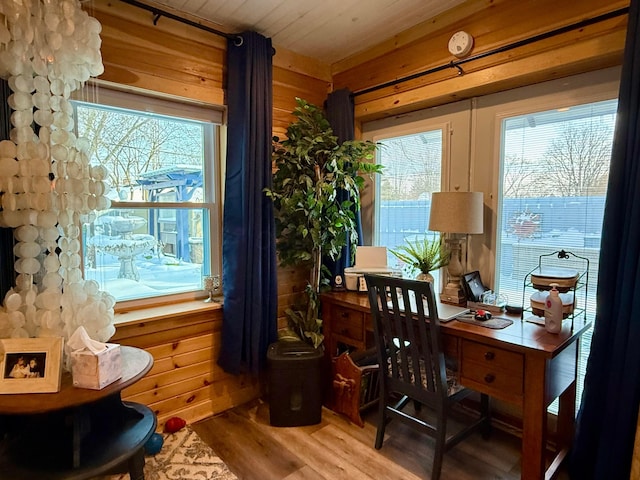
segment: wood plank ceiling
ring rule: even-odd
[[[192,19],[201,19],[220,26],[221,30],[235,33],[247,30],[254,30],[272,39],[273,44],[329,64],[337,62],[390,38],[463,2],[465,0],[230,0],[157,0],[144,3],[168,8],[175,14],[185,13]]]

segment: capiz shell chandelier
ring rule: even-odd
[[[91,338],[104,342],[114,334],[113,317],[114,297],[101,290],[97,282],[83,279],[81,267],[80,224],[93,220],[96,210],[108,209],[110,201],[105,197],[107,172],[104,167],[89,165],[88,140],[75,137],[70,93],[82,87],[89,78],[104,72],[100,50],[100,23],[84,12],[78,0],[1,0],[0,5],[0,77],[7,80],[11,93],[7,101],[12,111],[10,119],[10,138],[0,141],[0,226],[14,228],[16,285],[6,293],[0,313],[0,338],[60,336],[67,338],[80,326],[84,326]]]

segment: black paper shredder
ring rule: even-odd
[[[321,422],[322,397],[321,378],[321,368],[323,357],[322,351],[304,342],[294,342],[280,341],[270,345],[267,352],[269,384],[270,425],[283,427],[311,425]]]

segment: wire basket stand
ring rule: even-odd
[[[582,314],[586,323],[587,313],[588,281],[590,260],[588,258],[580,256],[568,251],[562,250],[547,254],[539,255],[538,265],[524,276],[522,302],[523,308],[521,317],[524,321],[526,311],[534,315],[530,302],[529,307],[525,307],[526,294],[529,289],[542,290],[533,286],[532,276],[536,271],[541,272],[543,267],[569,267],[578,270],[578,276],[574,285],[567,290],[573,293],[573,309],[566,319],[571,319],[571,328],[573,329],[574,323],[574,319]],[[570,262],[571,265],[561,264],[566,261]],[[583,292],[580,299],[578,297],[579,292]]]

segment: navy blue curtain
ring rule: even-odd
[[[355,133],[354,120],[354,103],[352,93],[347,89],[340,89],[329,94],[325,103],[325,114],[339,143],[354,139]],[[344,286],[344,268],[352,266],[353,262],[351,260],[353,253],[349,242],[342,250],[339,258],[335,261],[328,257],[324,259],[324,263],[332,274],[331,284],[335,287],[335,280],[338,275],[342,277]],[[363,235],[361,217],[360,211],[355,212],[356,227],[358,235],[358,245],[362,245]],[[349,197],[349,193],[342,190],[337,193],[337,201],[346,201]]]
[[[572,479],[629,479],[640,396],[640,317],[636,314],[640,297],[640,34],[640,0],[631,0],[625,51],[619,96],[619,102],[603,227],[597,295],[597,311],[581,406],[579,412],[570,470]]]
[[[277,339],[277,295],[275,229],[272,201],[264,195],[263,189],[272,186],[272,61],[273,49],[270,40],[254,32],[244,32],[242,44],[238,46],[233,39],[228,42],[227,65],[228,143],[227,150],[223,231],[223,269],[224,313],[221,351],[217,362],[225,371],[235,374],[247,371],[258,373],[266,364],[266,353],[268,345]]]
[[[14,272],[13,235],[13,229],[9,228],[0,228],[0,301],[5,298],[6,293],[13,285],[15,276]],[[10,117],[11,111],[8,105],[7,100],[11,92],[6,80],[0,79],[0,141],[9,139],[10,129]]]

